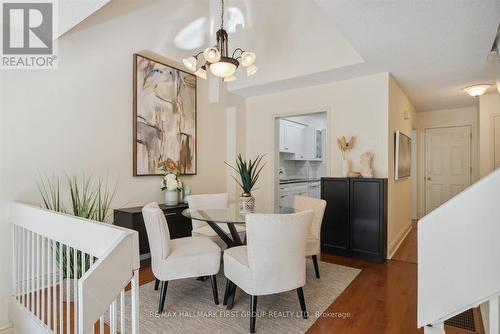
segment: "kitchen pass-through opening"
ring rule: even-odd
[[[278,180],[276,192],[280,207],[293,207],[293,199],[295,195],[302,195],[311,197],[320,198],[320,178],[326,176],[327,164],[326,158],[327,118],[327,111],[296,116],[283,117],[277,118],[279,134],[275,149],[278,154],[277,158],[276,171]]]

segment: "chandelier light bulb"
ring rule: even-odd
[[[214,63],[219,61],[221,57],[221,55],[218,49],[214,47],[207,47],[203,52],[204,58],[210,63]]]
[[[247,67],[247,76],[251,76],[255,74],[257,72],[258,68],[258,67],[254,65],[251,65]]]
[[[252,52],[249,52],[246,51],[241,54],[242,59],[242,65],[245,67],[251,66],[254,62],[256,58],[256,54]]]
[[[197,59],[193,56],[190,57],[181,59],[183,60],[182,61],[186,68],[187,68],[192,71],[196,71],[197,63]]]
[[[473,97],[477,97],[483,95],[488,89],[491,85],[489,84],[477,84],[479,85],[474,85],[466,87],[463,90],[468,94]]]

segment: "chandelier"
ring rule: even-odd
[[[255,53],[247,51],[237,48],[233,51],[231,56],[229,56],[228,35],[224,27],[224,0],[221,0],[221,27],[216,33],[217,44],[207,48],[190,57],[182,59],[183,64],[192,72],[199,77],[205,79],[207,78],[207,71],[212,72],[215,76],[219,77],[225,82],[235,81],[235,73],[240,64],[246,68],[247,77],[255,74],[258,68],[254,64],[256,57]],[[205,63],[198,69],[198,58],[202,53]]]

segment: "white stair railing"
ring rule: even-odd
[[[445,333],[443,325],[444,321],[471,308],[489,302],[489,320],[487,325],[489,334],[499,334],[500,259],[500,168],[489,175],[471,186],[420,220],[418,228],[418,327],[425,327],[425,333]]]
[[[138,239],[136,232],[111,225],[54,212],[19,203],[13,203],[10,209],[10,220],[12,224],[13,244],[13,272],[14,291],[9,307],[9,317],[18,333],[52,333],[65,334],[104,333],[105,322],[110,326],[110,333],[138,333],[138,278],[139,262]],[[130,284],[130,302],[127,310],[125,288]],[[127,312],[131,321],[125,321]]]

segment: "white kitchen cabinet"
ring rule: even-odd
[[[282,207],[293,207],[294,196],[297,195],[308,196],[308,182],[298,182],[300,183],[281,184],[279,193],[280,197],[279,204]]]
[[[283,124],[283,121],[280,121],[279,124],[279,151],[282,152],[286,152],[285,138],[286,126],[287,125]]]
[[[301,150],[302,130],[303,127],[301,125],[290,122],[284,120],[280,120],[280,134],[279,138],[280,142],[279,144],[280,152],[289,153],[296,153]]]
[[[318,198],[318,200],[321,196],[321,188],[320,181],[313,181],[308,183],[308,195],[309,197]]]
[[[318,130],[310,126],[305,126],[284,120],[280,120],[279,129],[279,151],[283,153],[292,153],[284,158],[287,160],[299,160],[322,161],[323,157],[324,140],[325,132],[324,130]]]
[[[300,136],[300,150],[295,153],[295,160],[310,160],[315,159],[315,145],[316,147],[315,140],[316,132],[315,128],[311,127],[306,127],[302,129]]]

